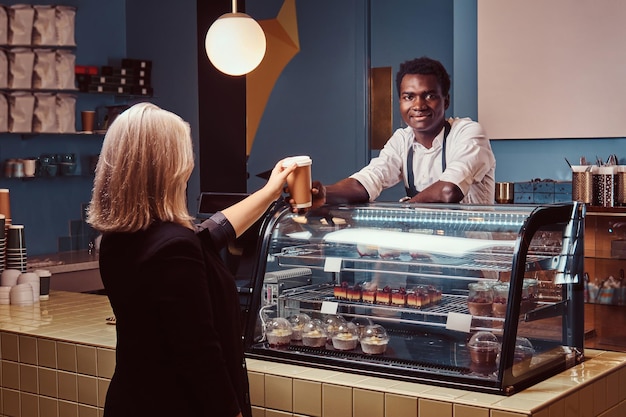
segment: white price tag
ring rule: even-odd
[[[322,304],[320,312],[323,314],[329,314],[333,315],[337,314],[338,306],[338,302],[324,301]]]
[[[342,258],[328,257],[327,257],[325,261],[324,268],[324,272],[341,272]]]
[[[471,327],[472,315],[452,312],[449,312],[447,318],[446,325],[446,329],[451,330],[459,331],[469,333]]]

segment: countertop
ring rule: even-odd
[[[248,370],[251,375],[251,392],[256,396],[258,378],[266,381],[270,375],[280,381],[297,381],[301,383],[330,384],[368,393],[375,392],[417,398],[422,401],[448,402],[457,405],[480,407],[514,415],[541,415],[550,408],[549,417],[553,407],[568,409],[570,401],[575,398],[581,408],[587,403],[586,396],[601,396],[603,401],[597,404],[597,399],[591,401],[596,411],[588,415],[605,415],[603,410],[621,410],[626,408],[626,353],[585,349],[586,360],[578,365],[509,397],[400,381],[371,377],[336,371],[327,371],[304,366],[282,364],[269,361],[248,359]],[[29,306],[0,305],[0,333],[12,333],[114,350],[116,342],[115,325],[109,324],[108,318],[113,315],[107,296],[59,291],[51,291],[49,299]],[[271,388],[266,384],[264,389],[266,398]],[[560,416],[584,414],[560,414]],[[256,405],[261,406],[261,398]]]
[[[99,268],[98,259],[98,253],[90,253],[86,250],[81,251],[76,251],[60,252],[52,254],[38,255],[28,258],[28,270],[43,269],[49,270],[52,273],[62,273],[97,269]]]
[[[0,331],[8,331],[17,333],[54,339],[100,347],[115,348],[116,342],[115,325],[108,324],[107,318],[113,316],[112,309],[106,296],[62,291],[50,291],[49,299],[26,306],[6,305],[0,305]]]

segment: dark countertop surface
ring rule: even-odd
[[[86,250],[82,251],[77,251],[61,252],[52,254],[36,255],[28,258],[28,270],[45,269],[53,273],[60,273],[99,269],[98,256],[97,252],[90,253]]]

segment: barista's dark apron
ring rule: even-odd
[[[407,160],[407,181],[409,186],[405,187],[406,191],[406,195],[411,198],[419,193],[415,187],[414,180],[413,161],[414,147],[412,143],[408,151]],[[446,140],[448,136],[451,129],[450,123],[447,120],[444,125],[444,136],[442,144],[442,173],[446,168]]]

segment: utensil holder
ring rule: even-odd
[[[592,171],[587,171],[583,172],[572,172],[572,200],[588,204],[591,204],[593,199],[593,190]]]

